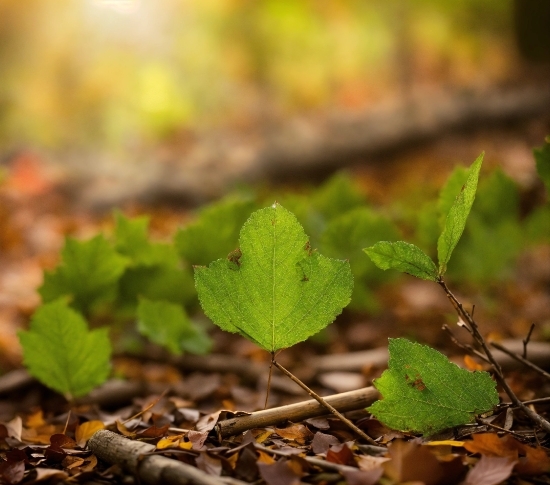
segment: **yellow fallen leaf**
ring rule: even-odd
[[[164,449],[177,446],[179,445],[179,442],[183,436],[182,434],[178,435],[168,436],[166,437],[161,439],[156,445],[157,449]]]
[[[188,450],[192,449],[193,445],[194,444],[190,441],[181,441],[178,446],[182,449]]]
[[[88,441],[96,431],[106,428],[103,422],[98,420],[92,420],[81,424],[77,426],[75,433],[75,438],[77,443],[79,447],[84,447]]]

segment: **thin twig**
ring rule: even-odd
[[[470,345],[462,343],[456,338],[447,324],[443,324],[442,328],[449,336],[452,342],[457,346],[466,352],[470,354],[474,355],[487,363],[491,364],[490,363],[489,359],[482,353],[475,349]]]
[[[533,331],[535,327],[535,325],[536,324],[532,323],[528,333],[526,337],[523,341],[523,358],[526,359],[527,359],[527,346],[529,342]]]
[[[376,445],[378,444],[373,439],[360,429],[325,400],[311,389],[304,383],[276,361],[274,359],[272,364],[293,381],[301,387],[312,397],[333,414],[335,415],[351,429],[357,434],[371,444]]]
[[[495,348],[503,352],[511,357],[517,361],[521,362],[523,364],[543,376],[547,379],[550,379],[550,374],[541,368],[531,362],[522,356],[509,350],[497,342],[491,342],[490,345]]]
[[[523,440],[526,438],[525,437],[513,431],[507,429],[482,420],[480,420],[477,422],[481,425],[487,426],[494,429],[498,431],[507,433],[519,439]]]
[[[470,314],[456,298],[452,292],[448,288],[442,278],[439,278],[437,282],[442,287],[450,301],[460,317],[464,319],[468,324],[466,327],[474,338],[476,342],[480,345],[491,364],[498,381],[515,406],[519,407],[529,418],[543,428],[546,432],[550,433],[550,423],[521,402],[510,387],[505,379],[500,365],[491,352],[485,340],[479,331],[477,324]]]

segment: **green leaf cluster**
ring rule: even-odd
[[[461,237],[476,194],[479,175],[483,158],[483,153],[472,165],[466,174],[465,180],[456,197],[449,207],[437,245],[439,267],[435,264],[429,256],[417,246],[401,241],[395,242],[381,241],[364,250],[378,267],[382,269],[395,269],[426,280],[437,281],[445,274],[451,256]],[[457,188],[463,177],[459,174],[451,176],[450,181],[444,189],[440,201],[440,206],[445,207],[449,205],[449,198],[450,187]]]
[[[377,287],[395,279],[393,275],[383,272],[363,256],[361,248],[371,244],[381,239],[394,240],[400,238],[400,231],[389,216],[369,205],[363,193],[347,172],[340,172],[330,178],[318,188],[305,194],[283,194],[275,197],[288,209],[294,213],[310,237],[311,245],[318,248],[324,254],[331,257],[348,260],[354,277],[354,287],[350,308],[356,311],[364,311],[375,312],[380,308],[374,292]]]

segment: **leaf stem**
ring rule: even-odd
[[[378,443],[360,429],[325,400],[280,364],[273,359],[272,364],[293,381],[297,384],[329,411],[336,416],[351,429],[369,443],[378,446]]]
[[[508,384],[504,377],[502,369],[499,363],[494,357],[485,340],[480,332],[477,324],[469,312],[463,306],[449,289],[443,279],[440,277],[437,282],[441,286],[460,318],[464,320],[467,324],[465,327],[483,350],[494,371],[496,378],[514,405],[522,410],[530,419],[541,427],[550,434],[550,423],[520,401]]]

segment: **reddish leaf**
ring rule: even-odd
[[[464,485],[495,485],[499,484],[508,478],[511,474],[516,462],[515,460],[509,457],[499,457],[484,455],[483,454],[478,462],[468,473],[464,482]]]
[[[0,463],[0,475],[2,483],[7,483],[5,484],[12,485],[17,484],[23,480],[25,469],[25,461],[7,461]]]
[[[337,445],[331,446],[327,453],[326,460],[328,462],[351,466],[357,466],[355,460],[353,452],[350,449],[345,443]]]
[[[337,445],[341,443],[335,436],[319,432],[316,432],[311,443],[311,447],[314,454],[323,454],[327,453],[329,449],[332,445]]]
[[[188,432],[187,437],[192,444],[192,450],[201,450],[204,446],[204,444],[208,436],[209,432],[207,431],[200,431],[202,432],[192,430]]]
[[[238,478],[249,483],[255,482],[258,478],[259,474],[258,463],[267,463],[266,458],[259,457],[254,447],[254,443],[249,443],[241,449],[238,456],[235,467],[235,473]]]
[[[45,449],[44,454],[45,458],[50,462],[61,463],[67,454],[63,448],[53,445],[51,445]]]
[[[381,477],[383,473],[383,469],[380,467],[367,471],[355,470],[346,470],[341,473],[346,479],[348,485],[372,485],[376,484]]]
[[[303,471],[299,463],[292,460],[282,459],[271,465],[262,463],[258,463],[258,467],[261,475],[268,485],[298,485],[300,484]]]
[[[220,459],[216,457],[212,456],[206,452],[202,452],[196,459],[196,463],[198,468],[203,471],[210,475],[220,476],[222,472],[222,464]]]
[[[76,447],[77,443],[71,438],[63,434],[58,433],[54,434],[50,437],[50,442],[53,447],[57,447],[65,449],[72,449]]]
[[[154,425],[138,433],[139,438],[159,438],[165,435],[165,434],[168,430],[170,426],[168,424],[161,427],[158,427]]]
[[[445,472],[437,459],[427,447],[413,442],[408,441],[396,440],[388,448],[388,452],[391,460],[383,464],[384,469],[389,477],[399,483],[404,482],[423,482],[427,485],[435,485],[445,476]]]

